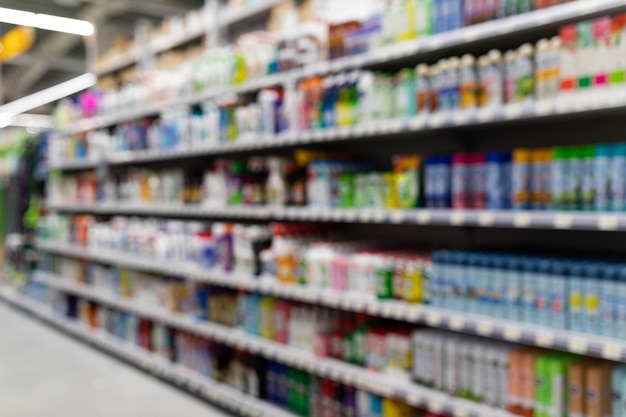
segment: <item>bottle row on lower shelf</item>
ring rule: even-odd
[[[117,251],[93,250],[72,245],[38,241],[37,248],[44,252],[134,270],[150,272],[169,277],[182,277],[190,282],[212,285],[271,296],[286,300],[293,300],[311,304],[405,322],[425,324],[437,328],[448,329],[459,332],[484,336],[497,339],[562,350],[619,361],[626,360],[626,344],[621,339],[557,328],[548,324],[539,325],[519,318],[515,320],[499,318],[424,304],[418,304],[392,299],[378,299],[374,296],[352,291],[341,292],[331,288],[303,286],[283,283],[270,276],[255,276],[251,273],[238,270],[228,272],[220,267],[208,268],[188,262],[172,262],[149,257],[134,256]],[[75,273],[66,268],[66,276],[77,277]],[[78,277],[73,279],[91,281],[95,279]],[[111,290],[109,285],[109,291],[122,293],[126,290]],[[110,270],[99,275],[111,276]],[[159,276],[150,278],[159,281]]]
[[[384,398],[392,399],[437,413],[452,414],[459,417],[478,416],[494,416],[506,415],[505,411],[464,399],[452,397],[441,392],[411,383],[409,379],[370,370],[336,359],[319,357],[307,351],[270,340],[224,325],[201,320],[185,314],[176,314],[163,309],[143,307],[135,301],[121,299],[98,291],[62,283],[56,286],[62,292],[73,294],[79,297],[56,297],[57,308],[65,311],[70,310],[70,315],[80,315],[87,326],[92,326],[102,320],[102,306],[108,310],[112,309],[124,313],[123,320],[128,321],[135,327],[143,325],[144,346],[153,345],[157,351],[166,349],[167,340],[160,337],[153,340],[152,335],[162,336],[166,328],[193,335],[208,341],[225,345],[233,349],[239,349],[250,354],[296,368],[302,371],[365,391]],[[201,357],[194,362],[195,369],[202,369],[206,360]],[[42,296],[42,287],[33,290],[41,300],[49,295]],[[41,283],[51,284],[51,279],[37,279]],[[160,328],[158,332],[153,333],[152,328]],[[79,302],[80,298],[86,302]],[[129,326],[121,326],[125,329]]]
[[[421,329],[413,330],[403,325],[373,322],[352,333],[339,330],[331,344],[346,352],[362,351],[369,360],[387,358],[397,366],[404,361],[411,365],[410,376],[422,386],[413,384],[389,367],[384,370],[374,371],[347,363],[346,358],[332,359],[311,354],[307,351],[250,334],[248,328],[244,331],[164,310],[141,307],[139,300],[126,300],[80,285],[63,282],[61,277],[56,277],[57,287],[79,297],[63,296],[55,300],[57,309],[71,317],[78,317],[90,328],[118,328],[109,331],[123,333],[121,337],[136,339],[138,344],[212,376],[220,369],[212,358],[221,356],[214,344],[218,343],[297,368],[292,374],[305,375],[304,371],[388,398],[392,398],[429,409],[434,412],[445,412],[460,416],[475,415],[543,415],[551,417],[561,416],[565,410],[584,413],[589,416],[621,415],[623,405],[621,401],[626,367],[612,362],[586,359],[576,354],[562,353],[476,338],[463,338],[448,332]],[[267,398],[284,406],[302,416],[316,415],[308,404],[303,407],[300,400],[285,401],[276,396],[270,373],[280,373],[281,365],[267,366]],[[261,326],[273,327],[274,338],[280,331],[279,325],[288,323],[289,316],[277,316]],[[180,331],[211,339],[208,350],[198,346],[197,339]],[[307,386],[306,378],[296,377],[292,384]],[[119,326],[118,314],[127,315],[123,326]],[[256,362],[250,357],[242,362],[243,367]],[[255,320],[253,311],[245,315],[246,320]],[[406,411],[397,411],[389,415],[408,415]],[[345,325],[350,321],[344,317],[340,324]],[[50,285],[54,279],[40,280]],[[260,320],[264,322],[264,313],[260,311]],[[117,319],[111,323],[111,314]]]
[[[0,291],[0,299],[22,309],[51,324],[105,351],[123,359],[144,370],[151,373],[160,378],[186,389],[211,402],[233,411],[239,415],[251,417],[295,417],[292,413],[253,397],[246,395],[234,388],[206,377],[185,366],[167,361],[162,357],[131,342],[103,330],[92,330],[79,321],[53,313],[49,307],[31,298],[20,294],[11,289],[3,288]]]

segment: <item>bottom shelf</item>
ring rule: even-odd
[[[158,377],[183,388],[211,402],[242,416],[259,417],[295,417],[295,415],[271,404],[244,394],[230,386],[210,380],[189,370],[131,344],[116,338],[103,332],[91,331],[77,323],[57,317],[47,308],[35,301],[31,300],[8,288],[0,288],[0,299],[12,305],[31,313],[42,320],[63,330],[114,355],[119,357]]]

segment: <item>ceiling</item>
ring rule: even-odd
[[[112,38],[121,34],[132,34],[137,21],[146,19],[157,23],[164,17],[182,13],[202,6],[204,0],[0,0],[0,7],[9,8],[87,20],[95,24],[98,30],[96,50],[104,51],[109,44]],[[36,42],[30,50],[10,62],[1,67],[3,102],[7,102],[74,77],[86,71],[86,49],[82,37],[37,29]],[[4,34],[15,26],[6,24],[0,24],[0,34]]]

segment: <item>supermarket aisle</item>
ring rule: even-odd
[[[82,417],[135,417],[139,416],[162,417],[182,416],[191,417],[221,417],[230,415],[206,404],[89,347],[0,303],[0,416],[40,417],[45,416]]]

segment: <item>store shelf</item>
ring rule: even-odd
[[[252,6],[237,12],[223,11],[217,21],[220,28],[226,28],[232,25],[243,23],[251,19],[268,12],[274,7],[285,0],[263,0]],[[180,46],[202,37],[206,35],[207,30],[204,24],[197,27],[174,35],[161,38],[149,44],[148,47],[154,55]],[[114,72],[137,63],[138,60],[137,47],[132,50],[120,55],[115,59],[111,59],[105,62],[101,65],[96,65],[94,72],[98,77]]]
[[[93,72],[96,76],[101,77],[107,74],[115,72],[127,67],[134,65],[138,62],[138,51],[136,47],[134,47],[123,53],[113,58],[107,60],[100,65],[96,64],[94,68]]]
[[[71,161],[53,165],[54,168],[65,170],[82,169],[102,163],[113,165],[167,161],[204,156],[216,156],[315,144],[322,144],[346,142],[364,139],[387,140],[390,136],[405,135],[412,135],[448,129],[486,126],[496,124],[516,124],[523,121],[538,121],[554,118],[564,119],[595,113],[622,112],[626,111],[626,89],[606,90],[600,94],[574,95],[551,101],[530,102],[523,104],[512,104],[496,109],[491,108],[448,112],[397,120],[389,120],[364,123],[356,126],[299,132],[288,132],[273,136],[264,135],[255,138],[216,145],[195,147],[176,150],[148,150],[121,152],[110,156],[100,161],[83,162]],[[144,109],[142,114],[149,115],[152,109]]]
[[[573,19],[582,19],[602,13],[611,13],[626,9],[626,4],[621,0],[579,0],[518,15],[466,27],[453,31],[392,45],[362,54],[329,61],[323,61],[313,65],[287,72],[250,81],[238,86],[227,86],[211,90],[198,95],[160,106],[160,110],[176,104],[188,104],[219,96],[226,92],[249,92],[283,83],[294,82],[300,79],[316,75],[323,75],[362,68],[396,60],[411,59],[436,51],[440,52],[481,42],[493,42],[498,39],[545,27],[556,27]],[[76,134],[87,130],[102,128],[149,115],[156,115],[161,112],[151,107],[147,110],[139,109],[108,116],[96,118],[90,122],[79,121],[76,128],[72,129],[67,133]],[[279,0],[269,0],[253,8],[219,20],[228,26],[273,7]],[[107,73],[129,64],[129,60],[137,54],[129,54],[111,66],[113,70],[107,69]],[[436,121],[443,125],[446,121]],[[464,120],[466,116],[459,116]]]
[[[242,290],[258,292],[262,294],[350,311],[413,323],[426,324],[432,327],[524,344],[549,348],[613,360],[626,362],[626,341],[590,334],[556,329],[548,327],[437,308],[398,301],[382,301],[353,294],[282,284],[269,277],[255,277],[248,274],[232,273],[204,268],[182,263],[160,261],[156,259],[124,254],[119,252],[93,251],[74,246],[38,241],[36,245],[41,250],[62,255],[113,265],[168,275],[184,277],[190,280]],[[39,278],[49,280],[50,276],[40,274]]]
[[[343,223],[382,224],[464,227],[536,229],[578,230],[626,231],[626,214],[606,212],[587,212],[506,211],[431,209],[395,210],[377,209],[336,209],[315,208],[255,206],[246,207],[238,206],[228,206],[221,208],[208,208],[197,205],[149,205],[116,203],[84,205],[78,204],[49,204],[47,209],[67,213],[87,213],[107,215],[133,215],[201,219],[220,219],[274,221],[334,222]]]
[[[295,417],[295,415],[276,406],[244,394],[229,386],[209,379],[143,349],[103,332],[90,330],[79,323],[64,319],[52,313],[50,309],[7,288],[1,288],[0,293],[0,299],[32,314],[44,321],[57,327],[78,338],[127,361],[140,368],[153,374],[158,377],[183,388],[211,402],[230,410],[241,416],[258,417]]]
[[[102,291],[95,290],[50,277],[38,277],[37,281],[91,300],[140,315],[172,327],[191,332],[230,346],[302,369],[316,375],[334,380],[388,398],[396,398],[415,406],[424,408],[434,412],[449,413],[457,417],[508,416],[509,414],[504,411],[450,396],[443,393],[416,385],[404,378],[375,372],[337,360],[318,357],[308,352],[251,335],[240,330],[209,322],[201,321],[187,315],[173,314],[164,310],[143,307],[131,301],[112,296]]]
[[[221,13],[218,22],[221,27],[226,27],[241,23],[244,23],[249,20],[257,17],[268,12],[273,8],[285,2],[282,0],[263,0],[252,6],[246,7],[239,11],[233,12],[225,11]]]

